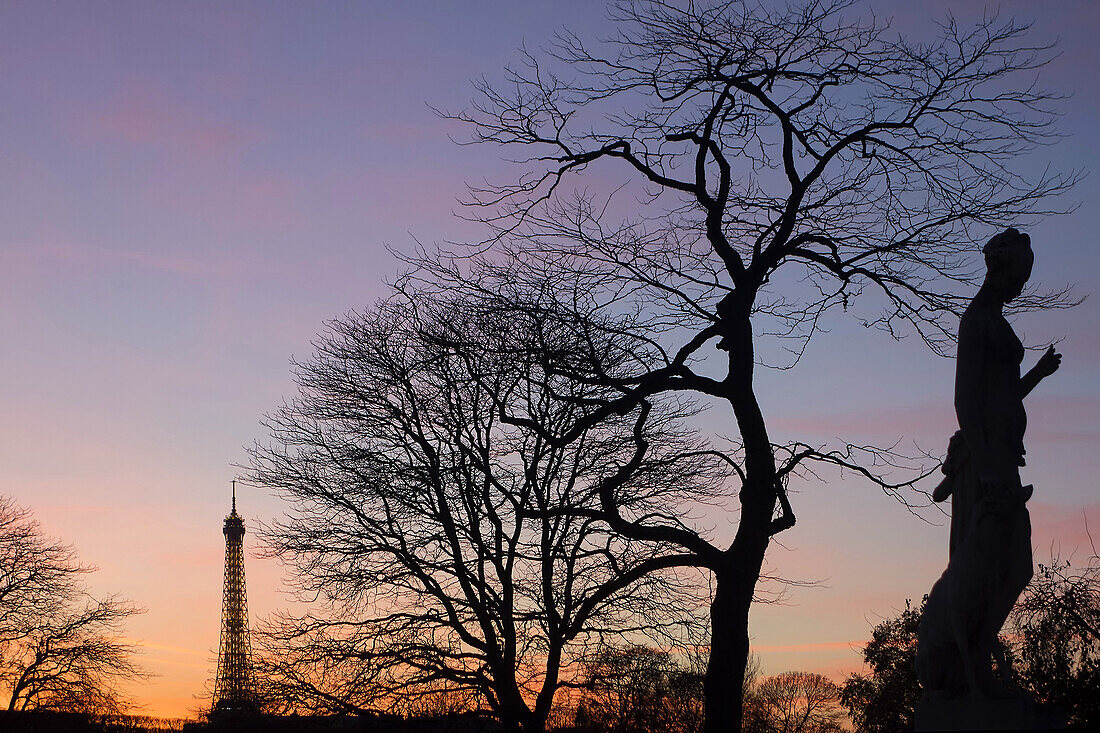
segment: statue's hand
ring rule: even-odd
[[[1061,363],[1062,355],[1056,352],[1053,346],[1050,346],[1037,363],[1035,369],[1040,378],[1044,378],[1053,374],[1059,369]]]

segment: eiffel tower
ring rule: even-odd
[[[233,483],[232,511],[224,520],[223,532],[226,542],[222,615],[218,663],[213,702],[213,713],[249,712],[257,710],[253,678],[250,639],[248,621],[243,551],[244,521],[236,511],[235,480]]]

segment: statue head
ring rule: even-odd
[[[1019,296],[1031,274],[1034,259],[1029,236],[1013,228],[1009,228],[989,240],[983,248],[987,269],[986,286],[991,287],[1001,300],[1006,303]]]

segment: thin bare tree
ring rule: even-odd
[[[779,733],[839,733],[843,728],[841,724],[845,716],[840,703],[840,688],[825,676],[808,672],[785,672],[762,680],[754,689],[756,701],[762,713],[765,729]]]
[[[674,636],[700,605],[698,577],[679,569],[698,564],[696,556],[659,543],[639,542],[608,532],[598,507],[606,466],[634,462],[628,478],[615,487],[617,501],[666,525],[679,523],[680,502],[714,494],[729,477],[725,462],[678,423],[693,408],[672,401],[656,407],[643,435],[661,447],[634,461],[636,428],[632,419],[602,421],[568,444],[551,443],[536,431],[499,421],[495,407],[502,402],[513,403],[547,432],[574,421],[576,407],[551,395],[553,389],[567,390],[578,399],[599,398],[598,391],[545,375],[540,358],[509,348],[521,323],[466,309],[462,302],[399,294],[367,311],[333,322],[317,342],[314,358],[297,366],[299,395],[265,420],[273,440],[252,450],[251,478],[289,500],[288,516],[262,531],[271,551],[286,562],[300,591],[319,605],[306,617],[279,619],[256,638],[274,690],[293,688],[294,699],[315,709],[348,712],[376,709],[404,712],[427,693],[463,697],[473,708],[488,707],[509,730],[541,731],[558,689],[576,684],[587,651],[609,635]]]
[[[82,577],[96,569],[79,563],[73,547],[50,538],[28,510],[17,505],[10,497],[0,497],[0,689],[6,693],[6,710],[50,710],[96,714],[120,714],[130,705],[121,685],[148,675],[134,660],[136,648],[122,638],[122,627],[127,619],[143,610],[116,596],[97,599],[88,594]]]
[[[576,709],[574,725],[580,731],[604,731],[608,733],[637,732],[696,733],[702,726],[702,672],[686,663],[667,651],[644,645],[614,646],[601,650],[586,662],[583,692]]]

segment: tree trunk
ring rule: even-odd
[[[715,570],[715,595],[711,605],[711,646],[704,686],[705,702],[704,733],[725,733],[742,729],[744,675],[749,655],[749,613],[770,536],[771,519],[777,502],[776,473],[774,458],[764,419],[753,388],[754,349],[750,316],[752,303],[731,301],[723,325],[729,357],[728,396],[744,444],[746,477],[740,493],[741,518],[735,538],[721,567]]]
[[[763,558],[762,549],[755,559],[744,552],[731,551],[730,562],[721,570],[715,572],[715,593],[711,606],[711,643],[708,664],[704,681],[705,712],[704,733],[726,733],[740,731],[742,726],[744,677],[749,655],[749,613]]]
[[[545,721],[531,717],[522,727],[522,733],[544,733],[545,729]]]
[[[547,715],[541,715],[536,712],[531,712],[522,702],[520,706],[512,705],[507,712],[501,709],[496,710],[504,733],[544,733]]]
[[[704,733],[719,733],[723,731],[741,731],[742,696],[730,694],[734,690],[739,690],[743,681],[744,665],[740,665],[740,673],[735,659],[742,654],[747,658],[748,637],[746,628],[739,628],[736,598],[732,572],[729,568],[715,573],[715,593],[710,607],[711,629],[711,642],[708,664],[704,680]],[[745,652],[738,652],[741,645],[745,647]]]

